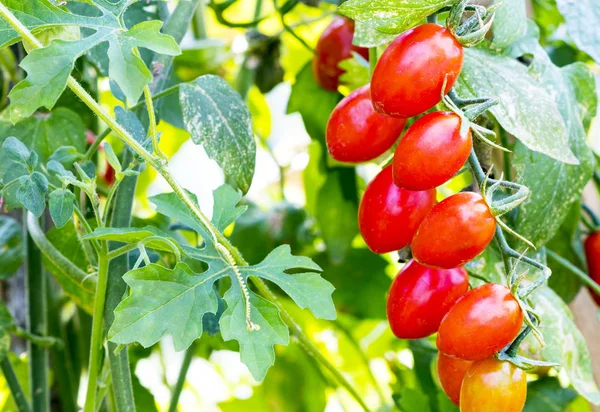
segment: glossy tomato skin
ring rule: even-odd
[[[596,232],[589,235],[586,239],[584,243],[584,247],[585,251],[589,275],[596,283],[600,283],[600,232]],[[592,296],[599,307],[600,305],[600,296],[596,293],[590,290]]]
[[[354,29],[354,21],[341,16],[336,16],[320,36],[316,47],[312,65],[314,76],[320,86],[325,89],[335,91],[339,84],[339,78],[343,71],[338,66],[341,61],[351,57],[351,52],[354,51],[358,53],[368,60],[368,49],[354,46],[352,44]]]
[[[496,226],[496,221],[481,195],[471,192],[461,192],[446,198],[434,207],[421,224],[412,242],[412,249],[413,257],[420,263],[427,266],[442,268],[452,268],[464,265],[483,251],[494,237]]]
[[[460,73],[463,63],[463,48],[446,28],[433,23],[429,23],[418,26],[403,33],[391,43],[382,55],[377,64],[372,79],[372,97],[375,109],[379,112],[390,116],[406,118],[418,115],[430,109],[440,102],[444,79],[447,78],[444,94],[448,93],[453,86]]]
[[[453,403],[459,407],[460,393],[463,379],[467,371],[474,362],[451,357],[439,352],[437,360],[437,372],[440,383],[444,392]]]
[[[440,186],[454,176],[461,168],[468,158],[472,148],[472,140],[470,130],[461,136],[461,120],[459,116],[451,112],[434,112],[421,117],[409,128],[400,141],[395,151],[393,165],[394,183],[400,187],[410,190],[424,190]]]
[[[447,355],[465,360],[476,361],[488,358],[512,342],[519,332],[523,322],[523,313],[518,303],[507,287],[497,284],[484,284],[464,294],[450,310],[441,322],[437,337],[437,346],[439,351]]]
[[[525,404],[527,392],[527,380],[525,372],[508,362],[499,361],[492,357],[474,363],[468,370],[462,383],[460,398],[460,412],[521,412]]]
[[[371,160],[381,155],[391,148],[400,135],[406,123],[406,119],[391,118],[375,112],[370,97],[370,86],[366,85],[354,91],[347,96],[336,106],[329,119],[326,132],[326,140],[329,153],[335,159],[339,161],[357,163]]]
[[[423,266],[411,259],[394,280],[390,289],[387,302],[387,315],[390,326],[394,334],[400,339],[417,339],[426,337],[436,332],[442,319],[454,304],[469,289],[468,276],[464,268],[446,269],[434,269]]]
[[[390,164],[380,172],[368,185],[360,202],[358,218],[361,235],[370,249],[376,253],[385,253],[401,249],[409,245],[421,222],[436,203],[436,194],[435,189],[424,191],[409,191],[401,189],[394,185],[392,177],[392,168]]]

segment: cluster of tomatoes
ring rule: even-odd
[[[423,338],[437,332],[439,380],[446,394],[463,411],[522,411],[526,395],[526,373],[509,363],[496,360],[494,355],[512,342],[520,331],[524,316],[519,303],[506,286],[486,283],[469,291],[468,274],[462,266],[483,251],[494,237],[497,221],[481,194],[463,191],[436,203],[436,188],[450,179],[463,167],[473,149],[470,130],[460,130],[465,119],[457,113],[435,111],[423,115],[409,127],[396,147],[392,164],[384,168],[367,187],[359,208],[359,229],[367,245],[374,253],[385,253],[411,246],[413,259],[407,263],[394,280],[388,296],[387,311],[390,326],[395,335],[403,339]],[[463,47],[444,26],[428,23],[404,32],[389,45],[377,63],[370,84],[356,90],[343,99],[334,110],[327,125],[326,140],[330,155],[338,161],[355,163],[373,160],[393,147],[409,119],[430,110],[440,102],[442,93],[447,94],[460,74],[463,62]],[[341,71],[338,67],[339,60],[349,57],[352,50],[352,22],[339,16],[324,33],[318,44],[313,69],[317,81],[325,88],[336,89]],[[353,49],[365,56],[366,50]]]

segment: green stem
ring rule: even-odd
[[[369,65],[370,69],[369,71],[369,75],[371,78],[373,74],[377,63],[378,58],[377,47],[372,47],[370,48],[369,49]]]
[[[30,410],[29,404],[28,404],[25,393],[21,385],[18,380],[14,370],[7,355],[0,362],[0,368],[2,371],[9,388],[11,394],[19,412],[29,412]]]
[[[56,345],[60,347],[62,343],[61,340],[51,336],[41,336],[33,334],[28,331],[17,326],[9,330],[11,333],[23,339],[27,340],[33,344],[42,347],[51,347]]]
[[[100,362],[102,356],[104,336],[104,321],[103,323],[106,291],[107,287],[108,269],[109,262],[106,256],[106,252],[104,249],[98,258],[98,280],[94,306],[93,315],[89,365],[88,370],[89,376],[84,408],[84,412],[95,412],[98,381],[98,377],[101,365]]]
[[[512,181],[512,166],[510,154],[509,152],[503,151],[504,173],[506,180]],[[502,146],[508,149],[509,147],[508,137],[506,131],[500,127],[499,130],[499,134],[501,141]]]
[[[187,373],[191,364],[196,347],[194,342],[186,351],[179,373],[177,381],[175,385],[172,390],[169,409],[168,412],[177,412],[179,399],[185,382]]]
[[[138,245],[135,243],[130,243],[123,246],[113,249],[108,252],[107,257],[110,260],[116,259],[118,257],[129,252],[138,248]]]
[[[46,336],[48,331],[47,306],[47,280],[44,275],[42,264],[42,257],[40,251],[36,246],[27,228],[27,210],[23,211],[23,228],[24,236],[27,240],[25,253],[26,259],[26,293],[28,305],[27,324],[27,332],[31,335]],[[47,350],[28,340],[30,391],[33,411],[39,412],[49,411],[50,407],[48,372],[49,359]]]
[[[231,256],[235,263],[241,266],[248,265],[236,248],[231,245],[226,237],[215,228],[181,186],[173,177],[168,170],[149,153],[98,104],[72,76],[70,76],[67,85],[97,116],[107,124],[124,143],[129,145],[132,149],[164,178],[187,208],[205,227],[214,239],[216,246],[221,245]],[[346,379],[318,350],[277,300],[266,284],[261,279],[253,278],[255,284],[261,293],[272,300],[281,312],[282,318],[290,328],[292,332],[303,345],[306,351],[313,356],[332,373],[340,385],[346,388],[365,411],[369,410],[362,398]],[[35,47],[41,46],[38,40],[18,20],[9,10],[0,3],[0,14],[23,38],[28,40]],[[193,8],[197,4],[197,0],[189,2],[180,2],[177,6],[191,7],[188,14],[193,16]],[[158,88],[166,81],[167,76],[164,71],[154,81]],[[183,29],[179,35],[174,35],[175,41],[180,41],[185,31]],[[170,20],[165,26],[165,33],[170,25]],[[99,275],[98,290],[101,288]],[[106,258],[105,254],[102,258]]]
[[[600,285],[590,278],[590,276],[569,261],[550,249],[546,249],[547,256],[551,257],[555,261],[575,275],[588,287],[593,290],[596,294],[600,295]]]
[[[206,7],[205,0],[200,0],[197,7],[195,11],[192,27],[195,39],[200,40],[207,38],[207,34],[205,22],[205,11]]]

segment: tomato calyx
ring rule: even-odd
[[[486,35],[493,23],[495,15],[495,10],[499,7],[501,3],[497,3],[486,8],[480,5],[468,5],[470,0],[462,0],[458,3],[450,8],[448,17],[446,21],[447,27],[457,40],[463,47],[472,47],[484,40]],[[462,24],[462,18],[465,11],[472,11],[473,15]]]

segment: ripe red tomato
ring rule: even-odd
[[[400,141],[395,151],[393,165],[394,183],[400,187],[410,190],[424,190],[436,187],[446,182],[458,172],[468,158],[472,148],[472,141],[470,129],[464,136],[460,136],[461,120],[459,116],[451,112],[434,112],[421,117],[409,128]]]
[[[366,189],[360,204],[358,217],[360,232],[369,248],[376,253],[385,253],[404,248],[410,243],[421,222],[436,203],[436,194],[435,189],[424,191],[407,191],[394,185],[392,177],[392,165],[383,169],[369,184]]]
[[[326,140],[329,152],[334,159],[345,162],[362,162],[374,159],[390,149],[400,135],[406,123],[406,119],[391,118],[375,112],[371,101],[369,84],[352,92],[339,103],[332,113],[327,125]]]
[[[461,266],[475,257],[484,250],[494,237],[496,226],[496,221],[481,195],[473,192],[461,192],[445,199],[434,207],[421,224],[412,242],[412,252],[415,259],[422,264],[433,267],[450,268]]]
[[[463,267],[452,269],[435,269],[424,267],[412,259],[400,272],[394,280],[390,289],[387,302],[387,317],[392,331],[400,339],[417,339],[426,337],[436,332],[442,319],[454,304],[469,289],[468,276]]]
[[[463,380],[460,395],[460,412],[521,412],[525,404],[527,392],[527,382],[526,373],[509,362],[499,361],[492,357],[474,363],[468,370]]]
[[[597,283],[600,283],[600,232],[596,232],[589,235],[585,241],[584,245],[589,276]],[[598,305],[600,306],[600,295],[590,290],[592,296]]]
[[[524,315],[517,301],[506,286],[495,284],[484,284],[464,294],[450,310],[441,322],[437,337],[437,346],[440,351],[447,355],[466,360],[476,361],[488,358],[512,342],[519,332],[523,322]]]
[[[444,392],[455,405],[459,406],[460,392],[463,379],[467,371],[474,362],[451,357],[440,352],[438,355],[437,364],[437,371],[440,383]]]
[[[460,73],[463,63],[463,48],[449,31],[445,28],[436,24],[429,23],[418,26],[403,33],[391,43],[382,55],[377,64],[372,79],[372,98],[375,109],[379,112],[390,116],[408,118],[425,112],[440,102],[443,84],[446,77],[446,87],[443,93],[448,93],[453,86]]]
[[[355,46],[352,45],[354,30],[354,21],[341,16],[337,16],[322,33],[316,47],[315,54],[312,65],[314,76],[320,86],[325,89],[335,91],[339,84],[339,78],[343,71],[338,66],[341,61],[351,57],[351,52],[355,51],[368,60],[368,49]]]

